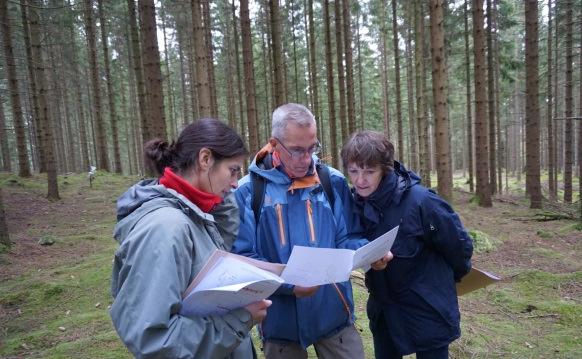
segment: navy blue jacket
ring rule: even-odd
[[[395,256],[384,271],[369,270],[366,274],[366,284],[370,293],[368,312],[372,333],[377,322],[384,319],[390,336],[401,355],[438,348],[448,344],[460,336],[460,316],[455,285],[470,270],[473,245],[458,216],[444,200],[420,184],[420,178],[396,161],[393,171],[384,176],[377,190],[367,198],[362,198],[355,194],[355,212],[359,215],[367,238],[371,240],[399,225],[399,231],[391,251]]]

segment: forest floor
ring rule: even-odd
[[[3,172],[0,177],[12,246],[0,251],[0,358],[131,358],[118,338],[108,316],[111,261],[117,244],[112,238],[112,230],[115,223],[115,199],[137,178],[98,173],[91,189],[85,175],[60,176],[59,181],[62,200],[55,202],[47,201],[45,180],[40,176],[25,180]],[[579,216],[576,205],[545,205],[545,211],[529,209],[518,187],[514,194],[497,195],[492,208],[482,208],[473,203],[472,196],[463,187],[461,179],[457,179],[454,204],[468,230],[475,236],[476,250],[472,265],[501,276],[503,280],[496,284],[460,297],[463,336],[451,346],[451,358],[578,358],[582,356],[582,232],[576,218],[539,221],[548,215]],[[366,292],[361,280],[355,276],[353,280],[358,319],[357,326],[362,332],[368,358],[373,358],[373,348],[365,311]],[[54,241],[53,245],[40,245],[38,241]]]

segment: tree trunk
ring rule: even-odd
[[[402,112],[400,66],[400,55],[398,33],[396,0],[391,0],[392,12],[392,22],[393,44],[394,54],[395,76],[395,86],[396,108],[397,135],[398,141],[398,145],[396,158],[404,159],[405,157],[403,134]]]
[[[415,60],[416,82],[416,110],[417,124],[419,143],[419,174],[426,186],[430,188],[430,174],[429,170],[430,166],[428,128],[428,118],[425,116],[426,112],[426,108],[425,88],[422,79],[425,73],[424,64],[424,18],[421,0],[415,0],[415,17],[416,21],[415,32]]]
[[[310,66],[310,70],[312,81],[313,107],[314,114],[318,122],[323,129],[323,122],[321,116],[319,101],[318,83],[316,47],[315,29],[313,9],[313,0],[309,0],[308,16],[309,20],[309,46]],[[320,132],[320,138],[323,139],[323,131]]]
[[[139,36],[136,13],[135,0],[127,0],[128,4],[128,8],[131,42],[131,52],[133,56],[133,66],[136,82],[139,107],[139,112],[141,121],[140,124],[142,136],[142,140],[140,146],[142,149],[142,144],[148,141],[154,137],[152,126],[149,122],[149,113],[148,101],[146,101],[146,95],[141,55]]]
[[[251,153],[253,153],[259,150],[257,118],[255,90],[256,87],[254,73],[254,65],[252,43],[252,38],[248,0],[240,0],[240,18],[241,24],[242,46],[243,64],[245,88],[245,95],[247,106],[247,117],[249,132],[249,145]]]
[[[2,160],[2,164],[1,171],[12,172],[11,163],[11,156],[9,147],[6,123],[6,119],[5,119],[3,102],[4,101],[0,100],[0,141]]]
[[[281,34],[281,25],[279,5],[279,0],[268,0],[269,5],[271,28],[271,41],[274,70],[274,104],[276,108],[286,102],[286,91],[284,79],[284,71]]]
[[[29,136],[31,144],[36,141],[36,148],[40,147],[41,142],[40,133],[38,130],[39,112],[38,95],[37,82],[35,78],[34,67],[32,56],[32,48],[30,38],[30,33],[28,15],[28,1],[24,0],[21,9],[21,15],[23,30],[23,35],[26,49],[27,65],[28,74],[29,78],[30,94],[33,110],[32,108],[31,118],[32,128],[38,129],[32,132],[35,134]],[[36,152],[41,154],[37,156],[40,168],[44,170],[44,160],[42,159],[42,152],[38,151]],[[35,158],[33,155],[33,163]]]
[[[564,202],[568,203],[572,203],[572,185],[573,163],[573,124],[572,120],[574,107],[573,100],[573,69],[572,65],[573,61],[573,17],[572,12],[573,10],[571,1],[564,1],[565,10],[566,44],[565,43],[566,59],[565,84],[565,111],[564,113],[566,118],[565,123],[565,135],[564,144],[565,148],[564,155]]]
[[[551,0],[548,0],[548,27],[547,50],[547,86],[546,90],[547,104],[547,111],[546,116],[547,120],[547,134],[548,160],[548,186],[549,198],[552,202],[556,201],[556,184],[554,176],[555,166],[555,157],[554,130],[552,117],[553,101],[552,85],[553,81],[552,76],[552,65],[553,61],[552,56],[552,32],[553,28]]]
[[[237,84],[237,95],[239,106],[239,119],[240,117],[239,129],[241,136],[246,139],[248,134],[248,126],[245,126],[244,109],[243,93],[242,84],[242,79],[240,66],[239,47],[239,36],[237,24],[235,0],[231,3],[232,13],[232,17],[234,33],[233,32],[234,42],[234,46],[236,66]]]
[[[406,50],[407,76],[407,96],[409,124],[409,137],[410,151],[409,149],[410,157],[409,166],[416,171],[420,170],[418,147],[418,135],[416,129],[416,121],[414,109],[414,100],[413,69],[412,61],[413,57],[412,50],[412,30],[415,19],[414,8],[414,2],[406,2],[408,19],[407,24]]]
[[[207,0],[200,0],[204,25],[204,34],[205,48],[207,52],[206,61],[207,61],[208,79],[210,89],[211,111],[211,117],[218,118],[218,109],[216,87],[214,65],[214,54],[212,40],[212,19],[210,14],[209,1]]]
[[[13,117],[13,121],[16,138],[16,147],[18,156],[19,176],[24,177],[30,177],[31,173],[29,163],[28,152],[24,122],[20,97],[20,92],[18,82],[16,65],[12,43],[12,31],[9,18],[8,0],[0,0],[0,23],[2,30],[2,37],[4,48],[4,56],[6,60],[8,83],[8,90],[10,91]]]
[[[381,8],[380,13],[377,20],[380,21],[380,40],[381,42],[379,47],[380,55],[380,66],[379,66],[382,94],[383,126],[386,137],[391,138],[390,123],[390,117],[389,112],[390,108],[389,103],[388,75],[387,44],[387,37],[386,20],[387,16],[386,11],[386,0],[381,0],[380,4]]]
[[[162,21],[162,29],[164,48],[164,69],[165,73],[164,76],[166,79],[166,92],[168,99],[168,104],[169,108],[168,112],[169,116],[169,128],[170,130],[168,134],[168,138],[176,138],[178,126],[176,122],[175,111],[175,99],[170,69],[170,60],[167,37],[166,34],[166,24],[167,22],[165,5],[163,3],[160,9]]]
[[[235,76],[233,62],[233,57],[234,57],[232,44],[233,42],[231,30],[231,22],[229,18],[230,12],[230,5],[227,0],[225,3],[221,4],[221,16],[226,20],[222,24],[222,31],[225,37],[223,42],[224,48],[223,50],[226,54],[226,60],[224,64],[224,68],[226,79],[227,114],[229,126],[236,129],[236,118],[235,101],[234,84],[232,80]]]
[[[335,37],[336,55],[338,84],[339,100],[339,116],[341,127],[341,135],[342,143],[347,140],[348,134],[346,107],[346,95],[345,74],[343,56],[342,26],[341,5],[340,0],[335,0],[334,7],[334,20],[336,39]]]
[[[154,0],[138,0],[138,9],[140,20],[140,32],[142,44],[141,48],[144,73],[144,80],[146,96],[148,103],[148,110],[149,122],[151,126],[151,136],[167,140],[167,134],[165,117],[164,102],[162,87],[162,78],[160,66],[160,60],[157,37],[157,31]]]
[[[526,185],[527,191],[530,197],[530,207],[538,209],[542,207],[542,197],[540,183],[540,152],[539,152],[540,140],[538,93],[538,15],[537,0],[527,0],[525,6],[525,20],[526,31],[525,35],[526,97],[526,104],[525,108],[526,118]]]
[[[360,15],[359,10],[356,19],[356,38],[358,54],[357,60],[358,64],[358,76],[359,98],[359,128],[361,129],[365,128],[365,116],[364,93],[363,71],[361,51],[361,43],[360,28],[359,23]]]
[[[5,247],[10,247],[11,245],[6,218],[6,214],[4,208],[3,191],[1,187],[0,188],[0,245],[4,246]]]
[[[89,56],[89,62],[91,73],[91,81],[94,100],[94,115],[96,126],[97,167],[106,171],[110,171],[110,167],[107,150],[107,140],[104,120],[103,120],[101,104],[101,90],[99,80],[99,71],[98,66],[95,33],[95,25],[93,17],[93,0],[84,0],[85,25],[87,44],[87,49]]]
[[[325,33],[325,48],[327,84],[328,108],[330,135],[330,148],[329,152],[332,158],[332,166],[339,169],[339,163],[337,143],[337,129],[335,113],[335,97],[333,73],[333,68],[331,36],[331,32],[329,6],[329,0],[324,0],[323,6],[323,10]]]
[[[107,37],[108,39],[107,25],[103,9],[103,0],[98,0],[98,7],[99,13],[103,55],[105,71],[105,79],[107,84],[107,88],[109,109],[114,157],[113,168],[116,173],[122,173],[121,162],[121,158],[119,144],[118,125],[118,119],[114,97],[113,80],[111,74],[108,44]]]
[[[294,71],[295,97],[294,102],[301,102],[299,95],[299,77],[298,67],[297,44],[297,37],[295,31],[296,31],[295,16],[295,5],[294,7],[295,1],[291,0],[289,2],[291,21],[292,46],[293,52],[293,65]]]
[[[353,71],[352,40],[351,22],[350,21],[351,17],[349,5],[349,0],[342,0],[343,20],[343,33],[346,68],[345,67],[346,75],[346,92],[348,132],[348,136],[356,130],[355,107],[354,80]]]
[[[443,0],[431,0],[430,9],[432,69],[433,99],[435,125],[436,145],[438,191],[439,195],[448,201],[452,201],[452,171],[450,155],[449,124],[447,104],[447,93],[448,85],[446,60],[444,48],[443,11]]]
[[[492,207],[492,202],[489,181],[488,171],[489,167],[488,160],[488,146],[487,135],[488,131],[486,115],[487,111],[485,73],[485,37],[483,25],[484,18],[483,9],[483,0],[473,0],[472,13],[473,13],[474,65],[474,77],[475,99],[476,106],[475,110],[476,164],[477,179],[476,177],[476,193],[478,197],[480,206],[485,207]]]
[[[474,192],[474,173],[473,150],[473,121],[471,101],[471,77],[470,70],[471,66],[470,61],[469,34],[468,19],[469,15],[468,8],[468,4],[469,0],[464,0],[464,29],[465,51],[465,76],[466,84],[465,82],[466,90],[466,138],[467,140],[466,153],[469,181],[469,186],[470,192]]]
[[[494,60],[493,37],[493,23],[492,19],[494,10],[493,11],[492,0],[487,0],[487,33],[486,37],[487,45],[487,78],[488,100],[488,117],[489,139],[489,177],[490,193],[493,194],[497,191],[496,156],[495,105],[495,96],[496,90],[494,84]]]
[[[202,117],[212,117],[212,104],[210,83],[209,81],[208,62],[207,58],[208,54],[206,47],[204,23],[201,14],[200,0],[192,0],[192,13],[193,35],[196,72],[196,86],[198,97],[199,115]]]
[[[53,133],[53,124],[50,118],[50,112],[48,108],[47,94],[48,90],[46,83],[46,77],[41,45],[41,39],[40,16],[38,13],[40,6],[39,0],[34,0],[30,9],[31,13],[30,31],[33,62],[35,67],[35,78],[37,78],[39,106],[39,123],[41,127],[40,131],[43,136],[41,142],[43,157],[45,160],[47,175],[47,198],[51,200],[58,200],[59,196],[57,176],[57,164],[55,158],[55,153]]]

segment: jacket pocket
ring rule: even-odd
[[[306,202],[306,209],[307,219],[310,235],[310,241],[313,245],[316,241],[315,234],[315,230],[313,218],[313,210],[312,205],[310,200],[308,199]]]

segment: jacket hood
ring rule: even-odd
[[[205,213],[198,207],[181,194],[160,184],[158,179],[148,179],[139,182],[131,187],[117,199],[117,224],[114,232],[114,236],[117,241],[121,243],[127,233],[132,229],[134,224],[144,215],[156,209],[163,207],[173,207],[181,210],[189,215],[194,214],[207,220],[214,221],[214,217],[211,214]]]
[[[397,161],[394,161],[394,169],[392,173],[397,176],[397,183],[395,192],[393,200],[398,204],[401,199],[403,194],[412,187],[421,183],[421,178],[414,172],[410,170],[406,169],[404,165]]]

